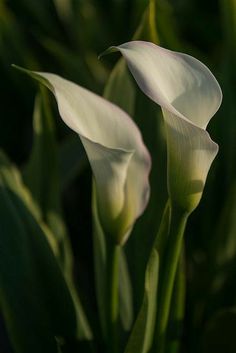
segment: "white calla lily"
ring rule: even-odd
[[[168,157],[168,187],[171,200],[187,212],[193,211],[199,203],[210,166],[218,151],[218,145],[212,141],[206,130],[208,122],[218,109],[222,100],[222,93],[219,85],[215,78],[208,68],[198,60],[188,55],[167,50],[149,42],[139,41],[132,41],[116,47],[111,47],[107,52],[120,51],[125,59],[130,70],[141,90],[152,100],[161,106],[166,126]]]
[[[104,231],[113,237],[116,243],[120,244],[124,243],[130,233],[135,221],[143,212],[147,204],[149,197],[149,185],[148,178],[151,162],[149,154],[144,144],[140,133],[137,127],[128,115],[118,107],[101,97],[84,88],[58,76],[50,73],[34,72],[24,70],[49,88],[55,96],[57,102],[60,115],[64,122],[73,130],[78,133],[88,156],[95,179],[99,218]]]

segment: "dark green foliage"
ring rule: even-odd
[[[11,340],[16,351],[24,353],[33,351],[38,352],[57,352],[56,337],[76,336],[76,317],[73,302],[68,289],[61,270],[48,243],[46,235],[35,218],[34,210],[31,213],[31,202],[27,193],[24,189],[16,170],[11,167],[1,152],[0,179],[0,190],[1,234],[0,247],[1,251],[0,262],[0,297],[2,311]]]
[[[111,45],[117,45],[135,38],[155,41],[165,47],[194,55],[208,65],[221,84],[224,96],[222,108],[208,127],[213,140],[220,144],[220,152],[210,173],[200,206],[192,216],[186,230],[185,259],[179,266],[172,303],[171,318],[168,330],[167,353],[190,353],[235,352],[236,258],[236,191],[236,121],[235,117],[236,83],[235,69],[236,49],[236,8],[234,0],[205,1],[189,0],[156,0],[156,13],[149,18],[147,0],[0,0],[0,146],[4,152],[0,156],[0,312],[3,317],[10,344],[0,343],[1,353],[10,353],[6,346],[11,346],[15,353],[105,352],[104,307],[106,303],[102,278],[104,262],[101,238],[95,238],[101,246],[93,259],[91,196],[91,176],[88,161],[79,139],[62,124],[53,100],[49,93],[42,92],[35,98],[38,89],[32,81],[12,68],[12,63],[31,69],[54,72],[106,97],[120,106],[131,115],[141,130],[144,141],[152,155],[151,198],[145,213],[137,222],[125,249],[120,273],[121,307],[120,327],[122,334],[120,352],[125,350],[132,325],[138,316],[132,335],[142,331],[149,345],[149,337],[140,328],[139,318],[145,316],[153,307],[144,284],[147,263],[167,196],[166,175],[165,134],[160,110],[138,90],[119,55],[115,54],[97,60],[98,55]],[[186,269],[186,289],[182,270]],[[135,341],[142,353],[143,346]],[[5,158],[6,153],[12,162]]]

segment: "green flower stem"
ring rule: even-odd
[[[108,353],[116,353],[119,351],[118,346],[118,329],[119,307],[119,260],[120,246],[113,243],[109,245],[107,253],[107,290],[108,298],[107,296],[108,304],[108,311],[107,315],[108,329],[108,338],[107,336],[108,344]]]
[[[168,340],[166,349],[166,353],[176,353],[180,352],[181,344],[181,339],[183,331],[183,322],[185,311],[186,284],[185,263],[185,259],[184,248],[183,246],[179,261],[177,270],[172,298],[171,305],[171,310],[169,319],[168,336]]]
[[[168,239],[170,223],[170,201],[169,199],[166,203],[162,216],[161,222],[159,228],[154,244],[154,246],[158,253],[160,261],[161,264],[163,256],[163,255],[165,251],[166,244]]]
[[[165,344],[166,334],[170,310],[171,301],[175,278],[176,272],[181,250],[182,244],[183,235],[185,230],[188,214],[180,210],[172,204],[171,207],[171,217],[168,241],[161,266],[161,270],[162,276],[158,296],[158,307],[156,329],[156,343],[157,353],[164,353],[165,348]]]

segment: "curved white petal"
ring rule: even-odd
[[[149,188],[148,177],[150,169],[150,156],[142,140],[140,132],[134,123],[126,113],[118,107],[86,89],[81,87],[54,74],[46,73],[33,72],[32,75],[47,86],[54,94],[56,98],[60,115],[66,124],[73,130],[79,134],[89,159],[95,179],[97,189],[98,203],[98,209],[101,223],[105,231],[115,237],[116,241],[120,243],[124,242],[137,217],[139,217],[144,210],[147,204],[149,196]],[[134,176],[135,180],[131,180]]]
[[[119,50],[126,60],[129,68],[141,90],[150,98],[162,107],[166,127],[168,144],[168,185],[171,198],[189,212],[195,208],[200,200],[205,182],[210,166],[218,151],[218,147],[211,139],[205,130],[209,121],[219,108],[222,100],[222,93],[219,84],[208,68],[198,60],[188,55],[174,52],[160,47],[152,43],[140,41],[132,41],[110,49]]]
[[[193,125],[175,115],[163,110],[164,119],[166,123],[168,163],[168,189],[172,202],[177,204],[183,209],[190,212],[196,208],[201,198],[207,175],[211,165],[218,151],[218,145],[212,141],[208,133],[204,130]]]
[[[186,54],[174,52],[163,48],[149,42],[139,41],[132,41],[115,48],[120,51],[125,58],[130,69],[141,90],[154,101],[171,112],[179,116],[188,120],[199,127],[206,128],[209,121],[219,108],[222,98],[222,93],[219,85],[214,76],[206,66],[198,60]]]

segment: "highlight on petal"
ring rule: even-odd
[[[138,41],[133,41],[112,48],[107,51],[119,50],[124,57],[130,70],[141,90],[152,100],[161,106],[166,126],[168,158],[168,187],[171,200],[188,212],[193,211],[199,203],[210,166],[218,151],[218,146],[211,139],[209,135],[205,130],[209,121],[219,108],[222,100],[222,93],[219,84],[208,68],[198,60],[186,54],[178,53],[162,48],[150,42]]]
[[[136,219],[141,215],[147,204],[149,197],[149,185],[148,178],[151,162],[149,154],[144,144],[140,133],[137,127],[128,115],[122,110],[110,102],[86,89],[54,74],[49,73],[33,72],[27,70],[23,70],[48,87],[54,94],[57,102],[60,115],[64,122],[73,130],[78,133],[88,156],[95,179],[99,218],[104,231],[114,237],[116,243],[124,243],[128,236]]]

